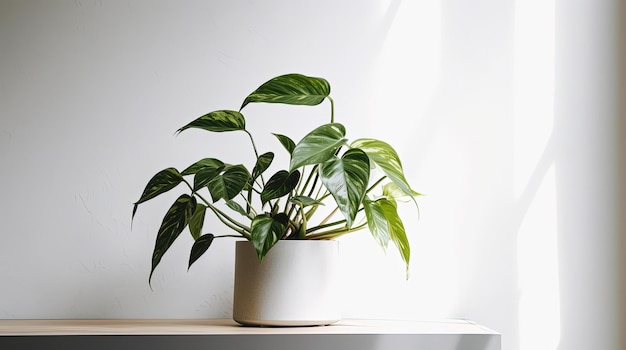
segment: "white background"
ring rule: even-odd
[[[474,320],[503,333],[503,349],[621,349],[626,343],[618,337],[624,326],[624,238],[624,156],[626,128],[623,115],[624,75],[618,50],[625,48],[619,0],[539,1],[488,0],[246,1],[0,1],[0,318],[218,318],[231,316],[234,240],[220,240],[187,272],[186,265],[192,240],[186,233],[173,245],[153,275],[152,291],[147,282],[155,233],[176,192],[140,206],[131,231],[130,211],[150,176],[169,165],[182,169],[202,157],[216,157],[231,163],[251,161],[245,134],[212,134],[192,129],[174,137],[174,131],[202,114],[219,109],[238,109],[244,97],[268,78],[294,72],[328,78],[336,105],[336,120],[346,126],[349,138],[372,137],[390,142],[401,155],[411,186],[426,195],[420,198],[420,219],[412,206],[402,208],[412,247],[411,278],[405,282],[401,259],[391,250],[385,256],[365,230],[341,239],[344,317],[411,319],[465,318]],[[297,140],[315,126],[328,120],[328,104],[313,107],[254,105],[243,110],[264,151],[277,145],[270,132],[284,133]],[[211,233],[229,233],[216,222],[208,221]]]

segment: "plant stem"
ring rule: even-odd
[[[331,123],[334,123],[334,100],[329,96],[326,97],[329,99],[329,100],[331,104]]]
[[[320,233],[311,233],[318,230],[331,227],[334,226],[341,225],[345,225],[346,221],[347,220],[343,219],[334,222],[321,224],[317,226],[311,228],[307,230],[307,237],[315,238],[317,236],[326,234],[328,231]]]
[[[209,209],[211,209],[220,221],[231,229],[240,234],[247,239],[251,240],[250,232],[250,228],[240,223],[229,216],[218,208],[214,206],[209,202],[201,195],[196,192],[194,194],[200,198]]]
[[[364,223],[356,227],[354,227],[350,229],[339,229],[323,232],[313,235],[309,235],[308,234],[307,239],[321,240],[333,239],[343,235],[346,234],[360,230],[366,227],[368,223]]]
[[[368,193],[372,190],[386,178],[387,178],[386,174],[385,176],[383,176],[378,180],[371,186],[367,189],[365,193],[367,194]]]

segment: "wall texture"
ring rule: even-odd
[[[618,43],[624,44],[616,16],[619,0],[541,1],[486,0],[293,2],[289,1],[66,1],[0,0],[0,217],[2,224],[0,260],[0,318],[202,318],[231,316],[234,241],[220,240],[187,272],[186,265],[192,238],[184,237],[166,254],[149,287],[147,281],[156,230],[173,196],[141,206],[131,228],[131,210],[149,177],[168,166],[182,168],[203,157],[217,156],[235,162],[249,161],[244,136],[209,135],[193,130],[174,137],[174,131],[202,114],[217,109],[236,109],[247,94],[270,77],[294,71],[330,80],[338,121],[345,124],[350,138],[371,136],[389,141],[401,155],[410,183],[426,196],[420,198],[420,218],[409,205],[405,210],[412,248],[411,278],[405,282],[401,260],[391,251],[384,255],[365,231],[341,239],[344,317],[419,319],[470,318],[503,333],[503,349],[620,349],[619,283],[625,270],[616,244],[623,243],[623,176],[623,121],[619,130],[618,106],[624,85],[618,77]],[[246,113],[249,127],[269,136],[259,138],[263,148],[276,147],[270,131],[299,136],[327,118],[328,105],[312,107],[251,106]],[[217,232],[222,230],[217,221],[207,222]]]

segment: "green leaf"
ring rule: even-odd
[[[227,200],[225,203],[227,207],[237,212],[242,215],[247,217],[249,215],[248,214],[242,206],[238,203],[232,200]]]
[[[207,185],[212,197],[213,202],[216,202],[222,198],[229,200],[233,198],[239,194],[249,181],[250,175],[246,168],[242,165],[235,165],[233,166],[227,166],[222,174],[219,174],[212,179]]]
[[[270,200],[281,197],[287,194],[293,190],[297,185],[300,178],[300,172],[296,170],[295,172],[290,173],[284,170],[280,170],[271,177],[266,184],[261,194],[261,200],[263,205]]]
[[[253,245],[255,248],[259,261],[262,261],[267,253],[278,241],[284,235],[287,228],[288,219],[284,212],[274,216],[275,217],[265,214],[258,215],[251,221],[251,236]]]
[[[187,194],[183,194],[177,199],[167,212],[163,220],[157,235],[155,246],[152,257],[152,266],[149,278],[149,283],[156,267],[165,253],[170,247],[175,240],[185,228],[188,224],[193,214],[197,204],[195,197],[191,197]]]
[[[330,85],[325,79],[305,76],[300,74],[288,74],[273,78],[262,85],[249,95],[245,99],[240,109],[241,110],[248,104],[254,102],[279,103],[297,105],[316,105],[321,103],[330,93]]]
[[[350,149],[340,158],[335,157],[323,163],[320,169],[320,177],[322,182],[333,196],[339,208],[346,219],[348,229],[352,226],[368,186],[370,170],[369,160],[366,154],[362,151],[358,149]]]
[[[291,155],[290,168],[291,171],[305,165],[322,163],[333,157],[339,148],[345,143],[346,139],[344,139],[345,133],[345,129],[343,125],[338,123],[331,123],[322,125],[318,127],[304,137],[295,147]]]
[[[401,256],[405,263],[408,274],[410,255],[410,247],[403,223],[398,214],[395,201],[382,199],[378,201],[383,212],[384,216],[388,223],[389,233],[390,238],[396,246]]]
[[[375,201],[364,199],[364,206],[368,223],[368,228],[378,243],[385,249],[389,240],[393,241],[397,248],[406,266],[408,279],[408,272],[410,257],[410,248],[409,243],[404,226],[397,212],[396,202],[392,200],[382,199]]]
[[[389,225],[382,208],[377,201],[372,201],[366,197],[363,201],[364,208],[369,230],[372,235],[381,247],[386,250],[390,238],[389,229]]]
[[[274,158],[274,153],[270,152],[268,152],[259,156],[253,169],[252,174],[252,178],[251,180],[252,182],[262,174],[271,164]]]
[[[291,198],[290,199],[291,202],[304,206],[304,207],[316,205],[325,205],[320,201],[315,199],[308,196],[300,195],[302,196],[295,196]]]
[[[200,237],[204,222],[207,207],[201,203],[197,203],[193,214],[189,222],[189,228],[192,236],[196,241]]]
[[[407,195],[396,183],[390,182],[383,186],[383,196],[387,197],[387,198],[401,201],[406,202],[412,200],[416,196],[421,196],[422,194],[413,190],[411,196]]]
[[[196,128],[214,132],[224,132],[240,130],[245,130],[245,119],[241,112],[229,110],[218,110],[220,111],[215,111],[202,116],[177,130],[178,133],[190,128]]]
[[[206,252],[210,246],[214,238],[214,234],[206,234],[196,239],[192,247],[188,266],[188,270],[192,264]]]
[[[183,178],[176,168],[167,168],[157,173],[150,179],[138,201],[134,203],[131,221],[134,217],[139,204],[155,197],[172,189],[182,182]]]
[[[363,150],[373,162],[377,164],[392,182],[396,184],[405,194],[412,196],[414,192],[408,183],[403,172],[402,164],[396,151],[388,144],[382,141],[373,139],[367,139],[363,138],[353,142],[350,147]]]
[[[219,168],[225,165],[224,164],[223,162],[217,159],[211,158],[205,158],[193,164],[186,169],[180,174],[184,175],[188,175],[195,174],[200,170],[204,168]]]
[[[287,136],[279,134],[272,134],[276,137],[277,137],[280,142],[283,146],[289,153],[290,155],[292,154],[295,147],[295,143],[292,139]]]
[[[208,185],[208,183],[214,179],[215,177],[219,175],[224,168],[224,165],[216,168],[212,167],[205,167],[197,171],[194,177],[194,184],[193,188],[195,192],[196,191]]]

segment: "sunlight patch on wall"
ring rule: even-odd
[[[514,191],[518,203],[517,212],[520,217],[517,242],[519,291],[519,342],[521,350],[533,350],[537,349],[556,350],[560,339],[560,297],[558,267],[558,237],[554,156],[551,140],[554,120],[554,76],[555,0],[530,0],[515,2],[515,71],[514,187]]]
[[[414,130],[407,122],[416,122],[416,117],[427,108],[434,94],[440,75],[442,35],[441,30],[441,5],[439,1],[398,1],[385,2],[387,8],[382,12],[381,25],[388,26],[386,34],[375,63],[373,89],[372,93],[375,98],[372,102],[373,111],[370,115],[376,120],[373,124],[378,125],[380,116],[396,118],[398,123],[405,125],[402,129],[410,132]],[[398,131],[398,127],[394,127],[394,134]]]
[[[557,239],[556,206],[554,166],[551,166],[533,200],[518,232],[518,267],[520,294],[519,311],[520,350],[548,349],[552,350],[556,349],[560,338],[560,308]]]
[[[516,1],[515,14],[515,64],[514,68],[515,118],[515,193],[518,198],[526,188],[535,169],[547,146],[552,133],[554,118],[553,114],[554,106],[554,0]]]

